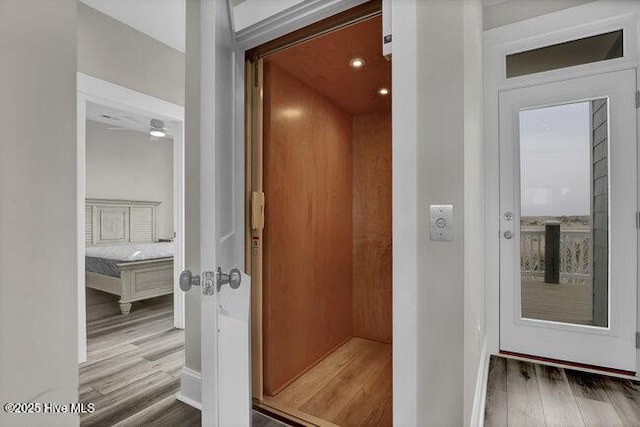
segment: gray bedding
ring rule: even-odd
[[[138,243],[115,245],[106,245],[88,246],[85,251],[85,271],[106,275],[117,278],[122,276],[117,264],[148,260],[169,258],[173,257],[174,251],[174,242],[157,242],[155,243]]]
[[[120,270],[116,265],[127,261],[85,256],[85,270],[88,272],[92,272],[101,274],[113,277],[120,278],[121,274]]]

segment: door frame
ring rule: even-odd
[[[381,15],[382,11],[381,3],[369,2],[332,16],[247,51],[245,57],[245,136],[245,238],[244,242],[245,256],[245,269],[252,279],[252,338],[252,393],[256,403],[270,410],[279,411],[272,402],[267,402],[263,393],[264,376],[263,363],[263,343],[262,318],[263,304],[264,218],[264,194],[263,175],[264,169],[263,124],[264,108],[263,101],[264,79],[264,60],[271,55],[305,41]],[[299,420],[299,416],[289,414]],[[307,414],[309,419],[314,418]]]
[[[393,277],[392,281],[393,305],[393,380],[393,422],[397,425],[418,425],[418,321],[417,314],[418,278],[419,216],[420,208],[417,201],[417,188],[418,166],[416,162],[418,147],[416,106],[418,101],[415,85],[418,81],[417,58],[417,39],[416,2],[391,2],[391,14],[394,42],[392,73],[392,124],[392,213]],[[244,145],[245,78],[244,59],[246,51],[324,19],[364,3],[369,0],[309,0],[300,2],[285,11],[275,13],[270,18],[256,23],[236,33],[238,77],[234,84],[236,93],[235,143]],[[214,50],[209,39],[203,37],[201,49],[205,52]],[[245,187],[237,190],[237,198],[244,201]],[[244,210],[238,216],[237,221],[245,221]],[[246,0],[247,7],[253,2],[257,4],[261,0]]]
[[[485,31],[483,44],[484,54],[485,165],[485,268],[486,292],[485,306],[488,353],[496,355],[500,353],[500,234],[499,125],[499,93],[507,90],[527,87],[631,68],[638,68],[640,57],[640,46],[637,39],[640,28],[640,4],[600,0],[591,3],[505,26]],[[507,79],[504,67],[506,55],[620,29],[624,31],[624,56],[621,58]],[[640,298],[639,294],[637,325],[640,331]],[[566,366],[561,363],[548,363],[557,366]],[[593,369],[577,367],[587,372]],[[640,355],[637,351],[636,358],[640,363]]]
[[[184,201],[185,184],[184,171],[184,107],[131,89],[78,72],[77,77],[77,188],[78,236],[77,250],[78,260],[78,364],[87,360],[86,311],[85,268],[84,209],[86,193],[86,109],[89,102],[123,110],[155,116],[167,120],[178,122],[178,131],[173,143],[173,222],[175,234],[176,252],[174,259],[174,296],[173,303],[175,327],[181,329],[185,328],[185,294],[180,290],[178,278],[180,273],[184,268],[184,214],[185,210]]]
[[[637,257],[638,235],[633,217],[638,208],[637,191],[637,179],[629,181],[627,177],[636,175],[638,168],[636,157],[628,155],[636,150],[637,111],[635,105],[635,87],[638,70],[631,68],[625,70],[501,92],[501,153],[501,213],[508,211],[514,212],[511,220],[501,219],[503,234],[508,230],[513,232],[512,240],[501,238],[501,315],[500,344],[502,352],[527,354],[591,365],[626,374],[637,373],[637,354],[635,350],[636,299],[630,300],[630,293],[635,297],[637,286]],[[520,273],[520,245],[522,238],[520,173],[524,170],[520,163],[520,153],[524,150],[519,142],[522,135],[518,125],[521,111],[535,111],[549,107],[588,104],[585,118],[592,122],[591,100],[605,99],[610,113],[609,131],[613,140],[608,155],[610,169],[618,173],[610,178],[609,235],[612,240],[608,258],[611,271],[608,281],[613,284],[607,300],[610,316],[606,325],[584,325],[565,320],[554,320],[541,316],[521,316],[521,307],[524,303],[521,287],[525,282]],[[592,159],[587,161],[588,167],[582,181],[592,186]],[[583,147],[588,154],[591,150],[591,139],[587,147]]]

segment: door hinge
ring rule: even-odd
[[[253,191],[251,197],[251,226],[252,230],[262,230],[264,227],[264,216],[265,196],[263,192],[259,192]]]
[[[636,348],[639,349],[640,349],[640,332],[636,332]]]
[[[635,95],[636,103],[636,108],[639,109],[640,107],[640,91],[636,91]]]
[[[640,212],[637,212],[636,215],[636,228],[639,229],[640,229]]]

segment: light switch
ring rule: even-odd
[[[452,227],[453,209],[453,205],[430,205],[430,240],[437,241],[451,241],[453,232]]]

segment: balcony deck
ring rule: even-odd
[[[529,280],[522,283],[522,317],[529,318],[587,325],[593,325],[592,302],[593,298],[591,285],[580,283],[571,283],[551,284],[545,283],[542,279],[538,281]]]

